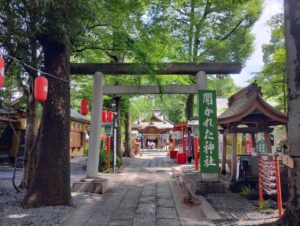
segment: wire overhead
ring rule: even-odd
[[[49,76],[55,79],[59,80],[63,82],[70,83],[70,81],[68,80],[62,79],[55,76],[46,72],[40,70],[20,60],[8,54],[2,54],[22,64],[23,65],[24,65],[29,68],[36,71]]]

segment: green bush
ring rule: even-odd
[[[88,155],[88,146],[86,145],[84,149],[84,156],[87,157]]]
[[[104,172],[106,169],[106,158],[107,154],[106,156],[106,151],[102,149],[101,151],[100,149],[99,156],[99,160],[98,171],[100,172]]]
[[[259,208],[261,211],[268,210],[270,206],[268,201],[263,200],[260,204],[259,202]]]
[[[241,189],[240,194],[246,196],[252,193],[253,191],[250,186],[241,186]]]
[[[122,158],[118,156],[117,155],[116,164],[117,168],[118,167],[122,166]]]

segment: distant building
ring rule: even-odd
[[[141,134],[142,138],[141,136],[142,147],[147,149],[156,148],[161,148],[164,146],[164,142],[169,138],[168,136],[171,131],[173,130],[174,124],[173,122],[169,121],[165,115],[159,110],[153,110],[152,116],[150,120],[142,119],[138,119],[132,127],[133,130],[136,130]]]
[[[13,161],[17,152],[19,157],[24,154],[25,139],[26,123],[26,112],[19,110],[17,111],[13,110],[9,111],[2,108],[0,110],[0,162],[5,161],[9,159]],[[90,121],[88,120],[82,115],[71,109],[70,114],[70,157],[79,156],[83,156],[86,143],[86,134],[89,129]],[[12,131],[11,125],[15,129],[16,134]]]

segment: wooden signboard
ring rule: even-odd
[[[282,155],[282,163],[290,168],[294,168],[294,161],[292,157],[288,155]]]
[[[216,92],[209,90],[200,90],[198,96],[199,94],[199,127],[200,149],[200,165],[201,173],[219,173],[219,165],[218,142],[218,137],[216,107]]]

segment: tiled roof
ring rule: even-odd
[[[72,120],[85,123],[90,124],[90,120],[86,119],[85,116],[84,116],[81,114],[72,109],[70,109],[70,116],[71,120]]]
[[[143,129],[150,126],[155,127],[159,129],[173,129],[174,125],[174,123],[173,123],[167,119],[167,117],[162,114],[160,110],[153,110],[153,113],[150,121],[144,121],[136,122],[132,127],[132,129]]]
[[[281,112],[273,107],[264,100],[261,96],[260,87],[255,83],[253,83],[243,89],[229,98],[229,105],[225,112],[221,114],[218,118],[218,125],[224,125],[235,122],[240,122],[246,117],[250,115],[255,115],[259,122],[259,115],[266,116],[270,119],[270,123],[279,125],[280,124],[287,124],[287,115]]]

